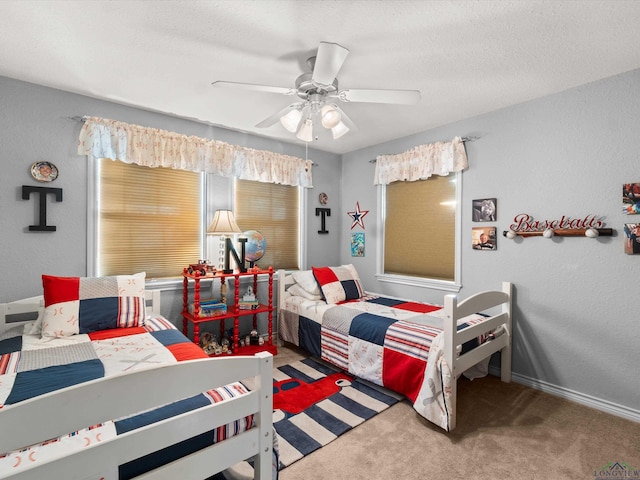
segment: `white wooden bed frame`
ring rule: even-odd
[[[452,378],[457,378],[466,370],[499,351],[501,358],[500,372],[502,382],[511,382],[512,334],[512,305],[513,287],[510,282],[502,282],[502,290],[480,292],[458,302],[457,296],[452,294],[446,295],[444,301],[445,320],[443,325],[444,335],[444,356],[446,361],[451,368]],[[285,291],[295,283],[291,275],[283,270],[278,270],[278,318],[280,318],[280,311]],[[495,330],[496,334],[489,340],[464,354],[458,354],[463,343]],[[478,324],[472,325],[458,331],[457,324],[459,320],[474,313],[481,313],[489,316],[486,320]],[[451,401],[454,414],[449,427],[452,431],[456,426],[455,421],[456,417],[455,413],[457,394],[457,381],[451,381]],[[487,312],[495,308],[500,309],[499,313]]]
[[[191,360],[125,375],[91,381],[40,396],[0,410],[0,452],[6,452],[61,436],[95,424],[133,414],[234,382],[255,377],[251,392],[240,397],[208,406],[134,430],[55,461],[49,462],[10,477],[16,480],[51,478],[70,479],[101,478],[102,472],[111,470],[124,463],[252,414],[258,426],[135,478],[146,479],[204,479],[245,460],[254,460],[254,480],[271,480],[273,439],[272,418],[272,355],[263,351],[253,357],[231,357]],[[43,306],[42,296],[0,305],[0,332],[28,322],[9,320],[37,310]],[[150,312],[160,312],[160,291],[147,291],[147,302],[151,301]]]

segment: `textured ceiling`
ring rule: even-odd
[[[205,1],[167,0],[163,1],[121,0],[66,1],[4,0],[0,2],[0,75],[12,78],[295,143],[300,142],[278,123],[264,130],[254,125],[292,102],[292,96],[216,88],[210,83],[220,80],[292,87],[297,76],[307,70],[306,59],[314,54],[320,41],[339,43],[351,51],[338,75],[340,88],[417,89],[423,94],[420,103],[412,106],[356,103],[340,104],[359,129],[336,140],[321,134],[312,147],[340,154],[550,94],[640,67],[640,1],[608,0],[427,1],[229,0]]]

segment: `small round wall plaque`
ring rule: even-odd
[[[52,163],[45,161],[40,161],[32,164],[30,170],[32,176],[36,181],[41,182],[49,182],[53,181],[57,178],[59,173],[57,167]]]

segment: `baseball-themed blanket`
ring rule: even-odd
[[[442,347],[443,343],[443,311],[441,306],[367,295],[337,304],[287,293],[280,299],[279,334],[283,340],[290,342],[354,375],[402,394],[413,403],[415,409],[427,419],[448,431],[452,414],[450,393],[451,371],[444,358]],[[458,325],[458,330],[482,321],[485,317],[481,315],[471,315]],[[485,338],[477,338],[464,345],[461,353],[478,345]]]
[[[15,404],[36,396],[87,381],[198,358],[206,358],[205,353],[161,316],[151,315],[142,322],[142,326],[106,329],[84,334],[80,333],[69,336],[49,337],[39,334],[23,334],[22,328],[9,330],[0,336],[0,408],[9,409]],[[25,446],[20,451],[0,452],[0,478],[14,474],[22,467],[48,459],[66,456],[70,452],[113,437],[148,424],[246,393],[247,389],[240,383],[234,383],[137,415],[91,426],[60,438],[52,439],[40,445]],[[131,478],[144,472],[252,427],[254,418],[250,416],[214,430],[205,435],[186,442],[174,451],[170,448],[120,466],[109,478]]]

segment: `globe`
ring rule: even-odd
[[[245,259],[249,262],[251,267],[253,267],[254,263],[261,259],[266,251],[267,243],[263,235],[259,231],[251,230],[243,233],[247,240],[245,248]]]

